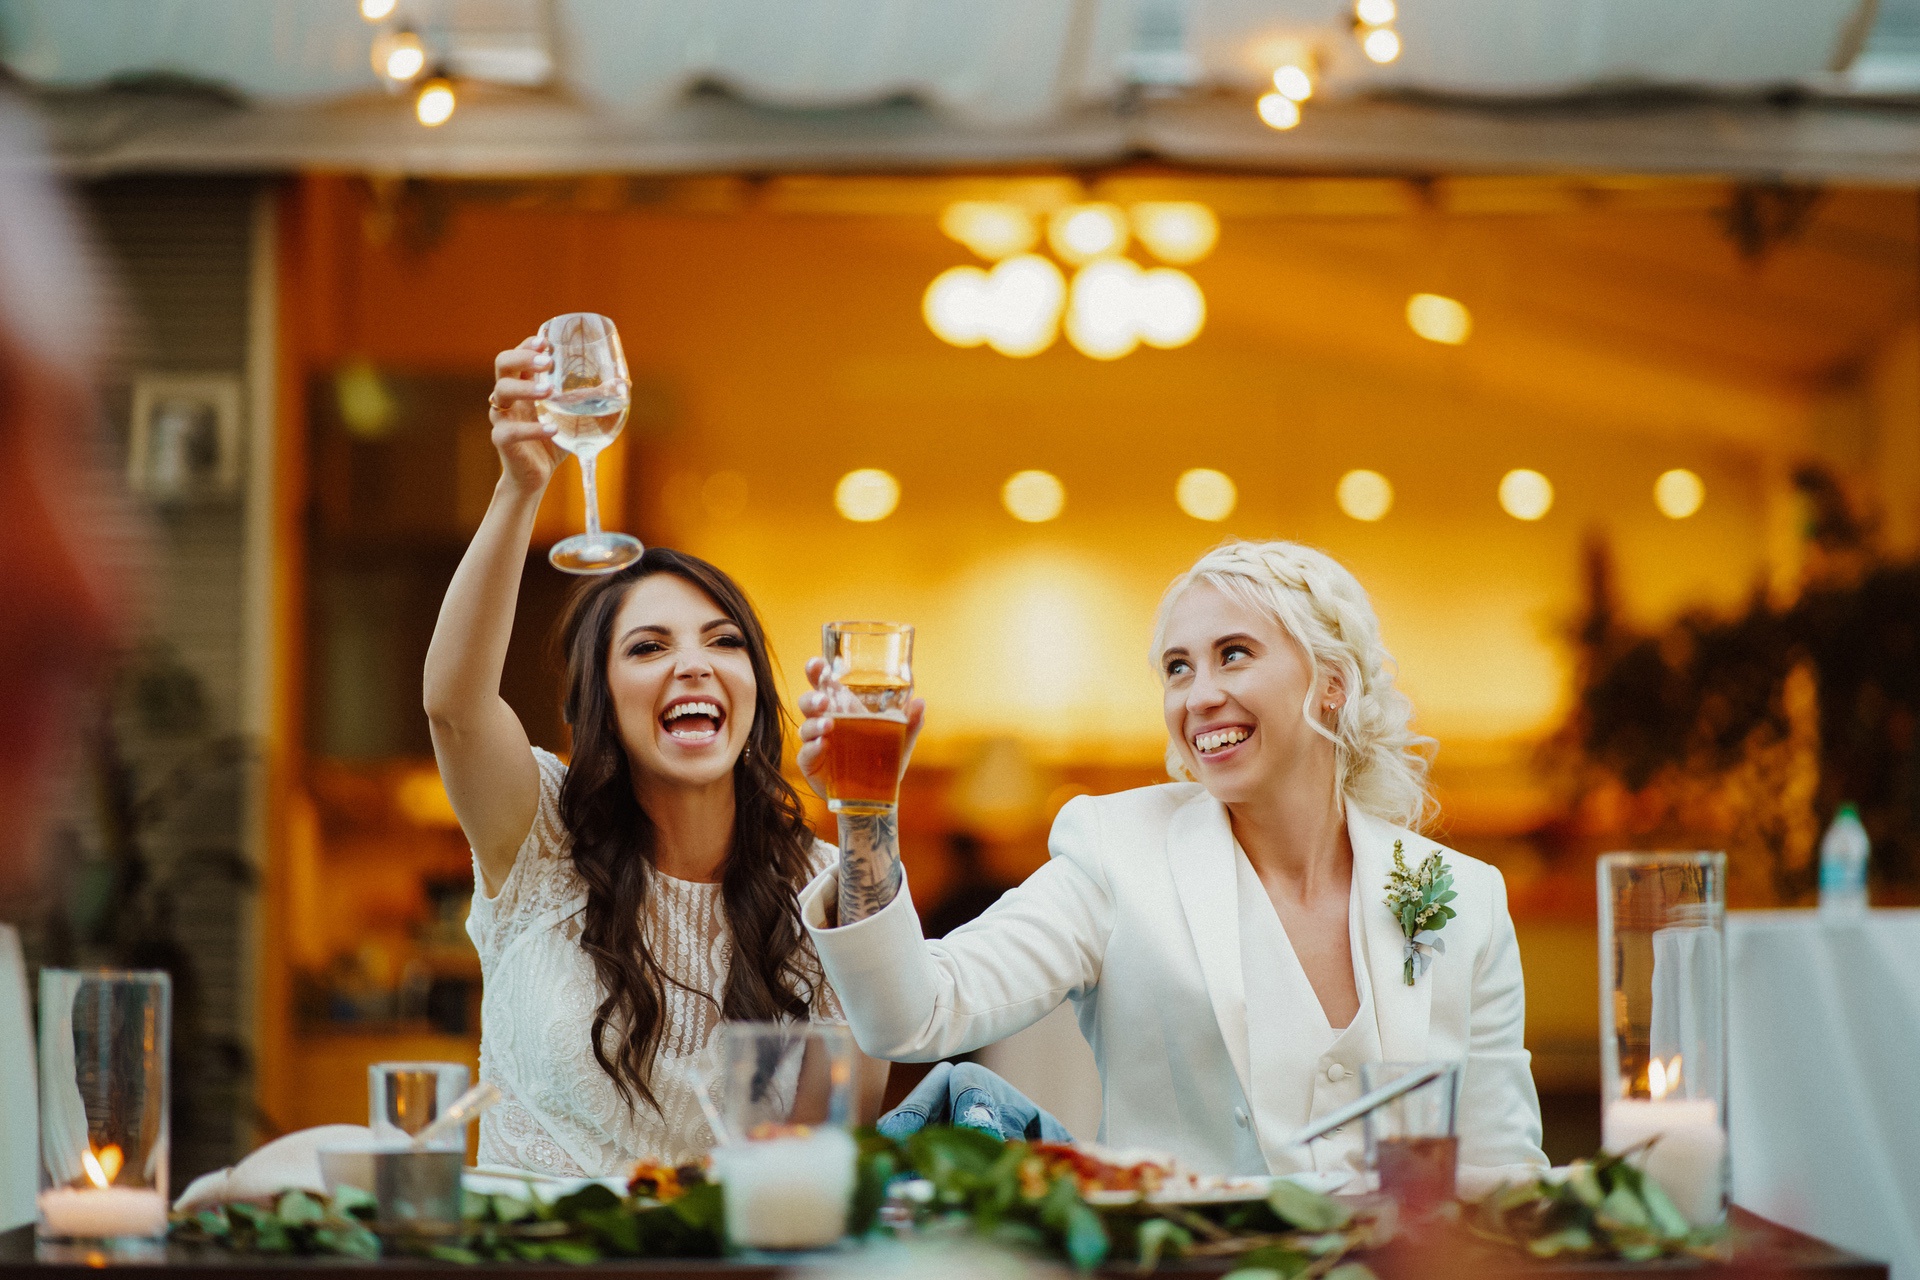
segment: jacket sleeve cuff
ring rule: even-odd
[[[801,917],[861,1050],[876,1057],[908,1062],[925,1035],[935,1009],[937,980],[906,880],[892,901],[873,916],[831,929],[826,924],[826,904],[838,891],[838,866],[823,871],[801,892]]]

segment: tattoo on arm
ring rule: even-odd
[[[838,816],[841,853],[838,902],[838,924],[845,925],[873,915],[889,904],[898,892],[904,876],[898,845],[897,819],[895,813],[842,813]]]

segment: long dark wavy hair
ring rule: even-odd
[[[731,959],[719,1011],[723,1020],[807,1019],[809,998],[824,982],[803,930],[795,897],[808,875],[813,838],[799,795],[781,772],[786,711],[781,703],[764,630],[744,592],[721,569],[690,555],[654,546],[628,569],[585,582],[570,601],[558,631],[568,670],[563,714],[573,733],[573,754],[560,797],[560,814],[571,838],[573,863],[588,890],[580,936],[604,991],[591,1030],[593,1053],[630,1107],[639,1099],[659,1109],[649,1081],[653,1056],[663,1034],[663,1000],[667,983],[679,984],[650,951],[641,925],[654,867],[655,827],[637,798],[607,676],[613,621],[634,584],[657,573],[673,574],[702,590],[744,635],[757,689],[747,746],[734,766],[735,816],[731,847],[722,869],[722,899],[732,941]]]

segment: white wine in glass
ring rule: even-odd
[[[575,455],[580,464],[585,503],[587,532],[561,540],[549,552],[550,563],[565,572],[597,575],[618,570],[641,558],[643,545],[631,535],[601,531],[596,484],[596,457],[619,435],[631,407],[631,381],[617,329],[610,319],[593,313],[572,313],[552,318],[540,327],[552,359],[553,394],[535,404],[539,421],[556,429],[552,442]]]

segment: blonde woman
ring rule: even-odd
[[[1357,1122],[1306,1148],[1286,1145],[1289,1134],[1357,1097],[1359,1066],[1369,1061],[1450,1060],[1465,1063],[1458,1115],[1463,1183],[1473,1184],[1544,1166],[1538,1103],[1523,1042],[1522,966],[1500,872],[1417,833],[1429,805],[1423,756],[1366,593],[1350,573],[1322,552],[1288,542],[1232,542],[1209,553],[1170,586],[1159,612],[1151,654],[1161,676],[1171,783],[1069,802],[1050,833],[1051,861],[977,920],[936,942],[923,940],[888,823],[842,833],[840,860],[802,894],[802,915],[863,1050],[883,1059],[928,1061],[1008,1037],[1070,1000],[1103,1076],[1103,1141],[1171,1152],[1199,1171],[1254,1174],[1357,1169],[1364,1159]],[[1410,937],[1388,899],[1399,849],[1410,872],[1436,852],[1453,880],[1452,918],[1431,912]],[[832,726],[818,694],[803,695],[802,768],[812,776]]]

